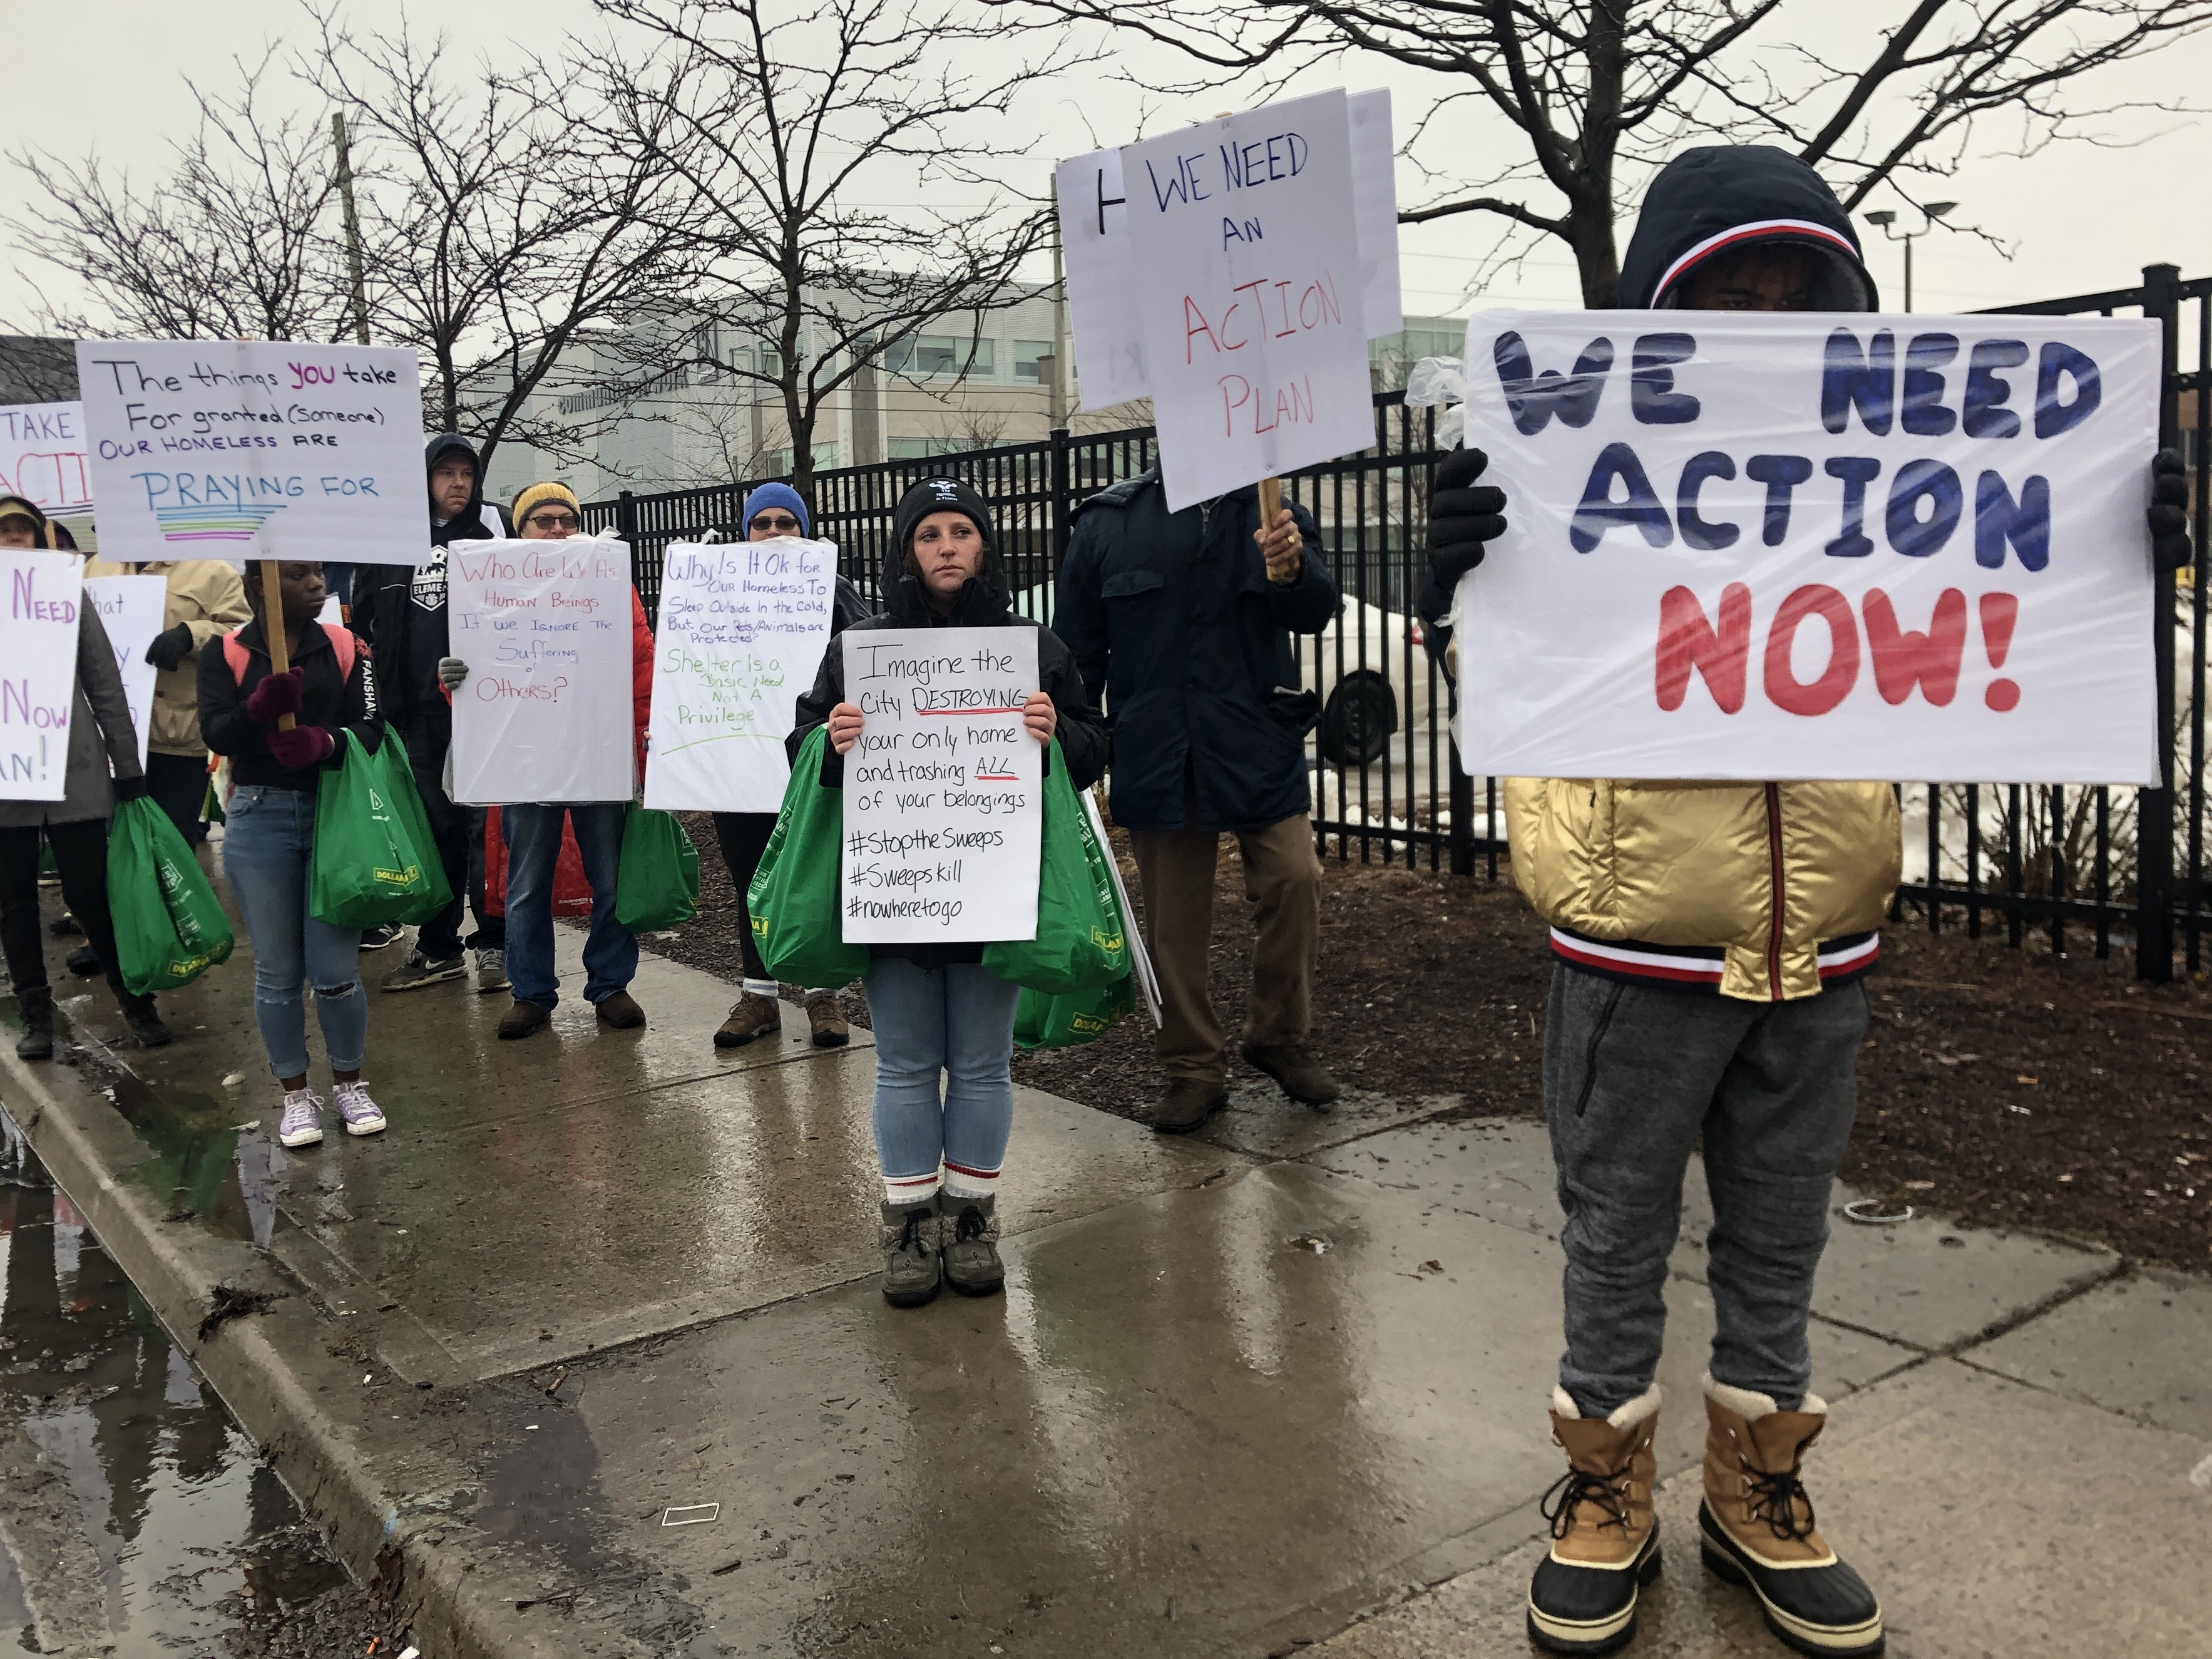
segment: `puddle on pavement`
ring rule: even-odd
[[[105,1650],[118,1659],[185,1654],[247,1659],[283,1650],[360,1654],[380,1635],[379,1652],[398,1650],[376,1608],[349,1580],[289,1495],[61,1192],[49,1186],[11,1121],[0,1118],[0,1651]]]

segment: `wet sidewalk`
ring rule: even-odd
[[[386,1136],[289,1154],[275,1145],[243,955],[167,1002],[175,1047],[122,1050],[103,998],[66,1004],[88,1044],[82,1065],[0,1068],[0,1098],[148,1301],[361,1572],[399,1587],[426,1654],[1265,1655],[1316,1642],[1364,1656],[1516,1652],[1540,1495],[1560,1468],[1543,1410],[1559,1342],[1555,1213],[1543,1135],[1529,1125],[1434,1122],[1437,1106],[1356,1099],[1327,1117],[1254,1093],[1204,1137],[1178,1141],[1044,1094],[1023,1092],[1006,1174],[1007,1294],[898,1313],[876,1291],[866,1048],[814,1052],[793,1007],[781,1043],[718,1054],[708,1042],[732,988],[649,954],[635,989],[653,1023],[643,1033],[600,1033],[579,1004],[526,1043],[492,1040],[504,1002],[454,985],[374,1000],[368,1074],[392,1124]],[[1815,1381],[1836,1410],[1812,1474],[1823,1522],[1884,1593],[1898,1654],[2079,1654],[2087,1641],[2188,1652],[2212,1620],[2200,1542],[2212,1522],[2212,1286],[2133,1272],[2109,1254],[1917,1221],[1889,1230],[1838,1225],[1816,1304]],[[1689,1470],[1703,1426],[1696,1385],[1711,1326],[1694,1170],[1664,1370],[1663,1472]],[[1636,1651],[1721,1656],[1782,1650],[1677,1549]],[[1695,1495],[1678,1480],[1662,1504],[1679,1537]]]

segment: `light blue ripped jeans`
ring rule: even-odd
[[[312,986],[329,1063],[334,1072],[358,1071],[365,1055],[368,1000],[358,972],[359,930],[337,927],[314,919],[307,911],[317,801],[314,794],[279,787],[241,785],[232,792],[222,844],[223,869],[246,921],[254,957],[256,1020],[272,1070],[279,1079],[301,1075],[309,1070],[302,986]]]

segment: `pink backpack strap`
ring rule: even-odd
[[[250,665],[250,654],[238,637],[239,630],[234,629],[221,636],[224,659],[233,672],[234,683],[241,686]]]
[[[319,623],[329,640],[340,670],[341,685],[349,680],[358,653],[358,641],[350,629],[343,627],[334,629]],[[238,629],[222,635],[222,646],[225,659],[234,675],[234,683],[242,686],[250,662],[250,654],[238,637]]]

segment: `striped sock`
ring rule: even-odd
[[[981,1199],[992,1197],[995,1194],[1000,1175],[999,1169],[982,1170],[953,1163],[948,1159],[945,1166],[944,1190],[948,1197],[957,1199]]]
[[[933,1200],[940,1185],[939,1172],[933,1170],[923,1175],[907,1177],[884,1177],[886,1203],[899,1207],[908,1207]]]
[[[761,980],[747,977],[743,981],[743,989],[748,994],[760,995],[772,1001],[776,1000],[779,995],[779,987],[777,981],[768,980]]]

